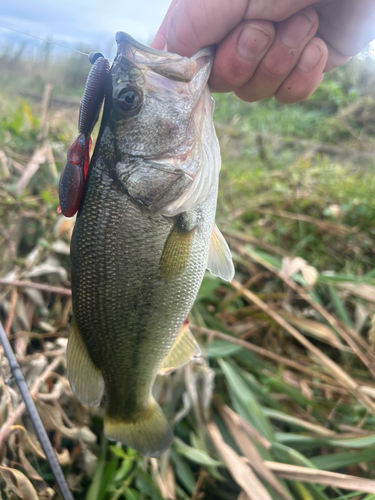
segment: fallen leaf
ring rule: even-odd
[[[10,491],[14,492],[22,500],[38,500],[38,496],[36,491],[29,479],[21,472],[16,469],[0,466],[0,475],[4,480],[6,484]]]
[[[65,426],[63,422],[60,410],[56,407],[42,402],[39,399],[36,403],[39,413],[46,430],[55,430],[60,432],[65,437],[72,439],[82,439],[85,443],[90,444],[96,443],[97,439],[94,433],[87,427],[80,427],[76,426],[71,428]]]
[[[318,273],[317,269],[310,265],[305,264],[301,269],[301,273],[307,284],[310,288],[314,286],[318,278]]]
[[[345,290],[352,294],[370,302],[375,303],[375,287],[369,284],[365,283],[340,282],[336,284],[337,287]]]
[[[230,446],[225,443],[219,430],[215,423],[211,421],[207,425],[208,432],[218,451],[225,462],[231,474],[237,483],[246,493],[251,500],[273,500],[266,489],[256,476],[250,467],[246,463],[244,457],[239,456]]]
[[[176,500],[175,491],[175,485],[173,471],[169,463],[166,468],[163,475],[159,471],[157,458],[151,458],[150,460],[154,477],[163,496],[167,500]]]
[[[39,498],[43,498],[45,500],[49,500],[53,498],[56,492],[51,488],[48,485],[32,466],[26,457],[21,447],[18,447],[18,455],[21,464],[26,473],[28,478],[32,480],[34,484],[38,491]]]
[[[327,485],[349,490],[358,491],[375,494],[375,480],[366,479],[349,475],[314,469],[287,464],[266,461],[265,464],[280,477],[292,480]]]
[[[297,273],[298,272],[307,264],[305,260],[300,257],[293,257],[295,258],[288,257],[284,257],[282,261],[282,265],[280,273],[281,272],[285,274],[285,275],[289,277]]]
[[[35,267],[24,276],[28,278],[37,277],[44,275],[54,274],[58,274],[61,280],[67,280],[67,270],[57,264],[45,262]]]
[[[219,411],[227,427],[235,441],[241,451],[249,461],[249,464],[262,479],[268,482],[268,484],[286,500],[292,500],[290,496],[281,485],[274,474],[270,471],[268,467],[264,465],[264,462],[255,445],[251,442],[243,424],[243,419],[227,406],[221,406]]]

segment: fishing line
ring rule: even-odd
[[[0,27],[24,35],[31,37],[35,39],[43,41],[43,42],[58,46],[68,50],[71,50],[82,55],[88,56],[89,54],[78,50],[71,47],[66,46],[37,36],[18,30],[0,24]]]
[[[20,391],[40,442],[64,500],[74,500],[55,453],[31,396],[27,385],[8,339],[1,322],[0,323],[0,340],[9,363],[12,373]]]

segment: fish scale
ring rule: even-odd
[[[78,327],[96,365],[105,373],[104,377],[111,389],[111,393],[119,395],[125,408],[131,407],[126,398],[129,394],[137,393],[141,399],[148,396],[149,388],[161,361],[172,345],[193,304],[203,276],[208,250],[208,243],[214,224],[216,192],[196,211],[205,213],[204,224],[196,237],[203,239],[192,254],[186,274],[164,287],[158,278],[159,265],[165,242],[175,222],[162,216],[144,218],[142,208],[116,189],[113,181],[104,176],[92,175],[88,179],[87,195],[73,233],[71,258],[72,268],[73,308]],[[141,387],[148,387],[145,394],[131,381],[130,387],[121,379],[137,368],[141,368],[141,375],[138,380]],[[99,331],[105,331],[98,345],[97,336]],[[125,356],[130,349],[132,357]],[[115,338],[116,350],[112,350]],[[84,282],[80,278],[81,274],[85,276]],[[211,216],[207,216],[209,206]],[[150,353],[150,342],[153,348]]]

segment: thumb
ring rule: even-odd
[[[171,12],[178,2],[180,0],[173,0],[170,5],[166,14],[151,44],[151,47],[158,50],[163,50],[167,43],[167,31],[168,21],[170,17]]]
[[[166,44],[168,50],[184,56],[191,56],[203,47],[221,42],[242,20],[260,19],[274,21],[281,21],[307,6],[316,3],[318,0],[262,0],[262,2],[249,0],[173,0],[171,5],[151,46],[162,50]]]
[[[248,0],[173,0],[171,5],[153,41],[151,47],[159,49],[164,48],[167,44],[167,49],[180,55],[190,57],[200,49],[206,46],[220,42],[241,20],[247,9]]]

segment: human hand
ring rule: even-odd
[[[374,38],[375,14],[375,2],[371,0],[231,0],[173,0],[165,18],[152,44],[153,48],[164,49],[189,57],[201,48],[213,44],[218,44],[209,84],[213,92],[234,91],[241,99],[251,102],[273,96],[282,103],[300,102],[313,93],[322,81],[323,73],[343,64],[365,47]]]

